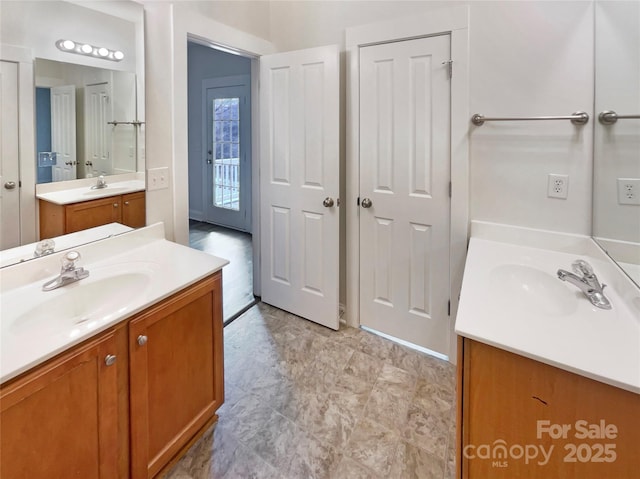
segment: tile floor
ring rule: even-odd
[[[218,410],[219,422],[199,440],[164,478],[169,479],[239,478],[309,479],[392,478],[448,479],[454,477],[455,401],[455,368],[449,363],[411,350],[362,330],[347,327],[335,332],[267,305],[261,302],[225,328],[225,404]]]

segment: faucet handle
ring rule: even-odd
[[[80,253],[76,251],[69,251],[63,255],[61,260],[63,269],[67,270],[71,269],[75,267],[75,262],[79,260],[81,257]]]
[[[587,262],[583,260],[577,260],[572,263],[572,268],[575,273],[580,274],[586,277],[593,276],[594,272],[592,266]]]

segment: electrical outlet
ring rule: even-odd
[[[553,198],[567,199],[568,194],[568,185],[569,179],[568,175],[554,174],[548,174],[548,187],[547,196]]]
[[[155,190],[168,188],[169,184],[169,167],[161,167],[147,170],[147,190]]]
[[[640,178],[618,178],[617,181],[618,203],[628,205],[640,205]]]

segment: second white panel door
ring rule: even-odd
[[[450,179],[450,80],[449,75],[450,35],[440,36],[364,47],[360,50],[360,323],[364,326],[448,356],[450,332],[448,310],[449,293]]]

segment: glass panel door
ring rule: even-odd
[[[240,203],[240,165],[239,104],[239,98],[215,98],[212,106],[214,114],[213,130],[214,143],[213,147],[214,155],[213,196],[214,206],[239,211]]]

